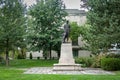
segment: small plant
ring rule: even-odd
[[[98,54],[100,55],[96,55],[94,58],[94,61],[91,67],[96,68],[100,68],[101,66],[101,59],[105,57],[105,55],[103,54]]]
[[[101,61],[101,68],[105,70],[113,71],[116,70],[120,70],[120,59],[118,58],[103,58]]]
[[[75,62],[79,64],[82,64],[82,67],[89,67],[93,64],[94,58],[89,57],[87,58],[83,58],[85,57],[81,58],[75,58]]]
[[[110,53],[106,55],[106,58],[120,58],[120,54]]]
[[[38,61],[40,58],[41,57],[37,57]]]
[[[34,58],[33,57],[31,52],[30,55],[30,59]]]

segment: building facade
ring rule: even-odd
[[[84,10],[72,9],[68,9],[64,10],[68,13],[68,16],[65,18],[71,22],[77,22],[78,25],[82,25],[85,24],[86,20],[86,12]]]
[[[68,14],[69,15],[65,18],[71,22],[77,22],[78,25],[84,25],[86,22],[86,14],[85,10],[71,9],[66,9],[66,11]],[[82,37],[80,37],[82,36],[78,37],[78,45],[74,46],[73,47],[73,53],[74,57],[89,57],[91,53],[90,51],[80,49],[84,46],[84,43],[86,42],[82,41]]]

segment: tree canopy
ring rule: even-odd
[[[120,3],[120,0],[88,0],[89,11],[87,15],[88,22],[89,26],[89,30],[88,31],[91,36],[87,36],[86,40],[90,47],[92,47],[92,51],[94,48],[94,50],[96,49],[95,53],[96,53],[100,50],[107,51],[111,46],[111,44],[116,44],[120,43],[120,5],[119,7]]]
[[[73,22],[69,25],[71,25],[70,36],[71,39],[74,45],[75,43],[75,46],[78,42],[78,38],[80,35],[80,26],[75,22]]]
[[[36,50],[39,51],[37,50],[41,51],[39,50],[47,51],[52,49],[50,48],[57,46],[58,43],[61,42],[61,35],[62,35],[61,31],[61,27],[63,23],[65,20],[66,13],[64,9],[64,5],[61,0],[39,0],[36,2],[38,3],[34,5],[30,8],[28,13],[30,17],[31,20],[32,18],[32,25],[29,29],[28,34],[29,32],[28,38],[29,42],[28,40],[30,46],[32,50]]]
[[[25,17],[24,19],[25,11],[25,6],[23,5],[21,0],[0,0],[0,46],[3,52],[4,51],[6,54],[6,63],[8,66],[8,57],[9,51],[13,49],[15,47],[20,47],[15,44],[21,43],[22,40],[23,42],[23,36],[25,32]]]

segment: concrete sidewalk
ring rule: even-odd
[[[23,73],[26,74],[64,74],[68,75],[66,74],[70,75],[68,74],[72,75],[76,75],[85,74],[98,75],[107,75],[105,74],[110,75],[115,75],[115,73],[109,71],[105,71],[99,68],[82,68],[82,70],[80,71],[53,71],[53,67],[35,67],[28,69]]]

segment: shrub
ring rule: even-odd
[[[103,58],[101,61],[101,68],[105,70],[113,71],[116,70],[120,70],[120,59],[118,58]]]
[[[0,56],[0,64],[5,64],[5,62],[4,58]]]
[[[38,61],[40,58],[41,57],[37,57]]]
[[[96,68],[100,68],[101,66],[101,59],[105,57],[105,55],[104,54],[100,54],[94,57],[95,58],[93,63],[91,67]]]
[[[17,59],[25,59],[23,55],[22,54],[18,54]]]
[[[106,58],[120,58],[120,54],[110,53],[106,55]]]
[[[3,57],[0,56],[0,62],[2,62],[3,58]]]
[[[30,55],[30,59],[34,58],[33,57],[31,52]]]
[[[93,64],[94,58],[87,58],[81,57],[83,58],[75,58],[75,62],[79,64],[82,64],[82,67],[89,67]]]

